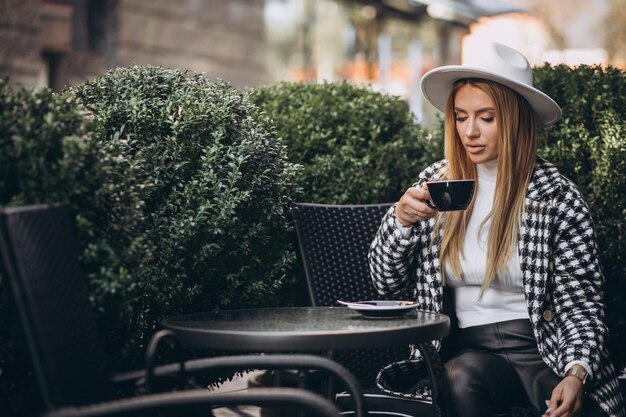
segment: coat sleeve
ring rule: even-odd
[[[368,257],[370,269],[370,273],[374,286],[381,295],[413,295],[416,283],[415,266],[416,250],[429,238],[422,236],[426,228],[422,222],[416,222],[411,229],[410,236],[404,236],[395,222],[395,203],[385,215],[370,247]],[[445,171],[447,163],[444,159],[431,165],[419,174],[418,186],[431,179],[441,177]]]
[[[368,258],[369,259],[370,273],[374,286],[381,295],[396,295],[409,294],[415,284],[411,279],[414,275],[410,272],[413,267],[414,254],[417,240],[417,235],[415,230],[418,226],[414,225],[409,236],[405,237],[397,226],[394,213],[396,204],[394,204],[385,215],[370,247]]]
[[[603,293],[604,279],[599,261],[594,228],[589,210],[578,189],[569,181],[555,201],[557,212],[554,237],[554,282],[553,299],[557,321],[561,334],[560,347],[561,365],[576,360],[585,361],[591,368],[594,375],[599,375],[600,357],[607,331],[604,321],[605,309],[603,302]]]

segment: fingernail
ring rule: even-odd
[[[549,416],[549,414],[552,410],[551,408],[548,400],[545,401],[547,407],[548,407],[544,413],[544,414]]]

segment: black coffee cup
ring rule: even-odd
[[[471,202],[474,194],[475,186],[475,179],[465,179],[461,180],[448,180],[427,182],[428,190],[432,199],[423,202],[430,207],[442,211],[456,211],[465,210]]]

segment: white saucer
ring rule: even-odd
[[[389,318],[401,316],[417,308],[417,303],[410,301],[380,300],[370,300],[358,302],[347,302],[338,300],[337,302],[353,310],[358,312],[364,316],[370,318]]]

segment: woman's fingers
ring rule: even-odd
[[[573,417],[577,416],[582,408],[582,395],[583,397],[582,383],[575,378],[564,378],[553,391],[551,399],[547,402],[548,408],[543,416],[556,417]]]
[[[408,227],[412,225],[417,221],[430,219],[436,215],[437,211],[427,206],[424,202],[424,200],[429,199],[430,195],[425,188],[410,187],[404,194],[399,201],[396,207],[396,218],[403,226]]]
[[[420,188],[412,187],[407,190],[407,193],[413,196],[417,202],[417,207],[418,211],[430,218],[435,216],[438,211],[425,204],[424,200],[430,200],[430,194],[427,189],[425,184]]]

